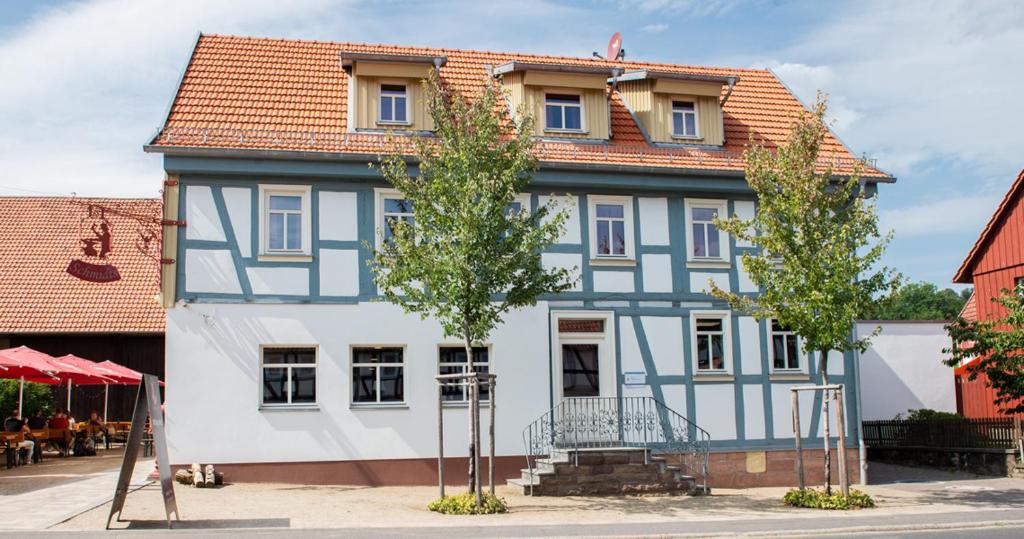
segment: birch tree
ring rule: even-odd
[[[745,154],[746,180],[757,195],[758,207],[753,219],[716,219],[716,226],[739,239],[751,242],[759,251],[742,253],[742,266],[761,292],[753,295],[726,292],[711,284],[713,296],[727,300],[733,308],[763,319],[774,319],[801,337],[804,354],[817,355],[823,384],[828,384],[828,354],[833,351],[865,350],[874,334],[854,339],[853,326],[856,316],[881,297],[891,294],[899,286],[899,276],[892,270],[878,265],[892,234],[880,234],[873,198],[865,195],[861,179],[864,163],[858,163],[848,175],[838,175],[820,154],[828,130],[825,120],[827,104],[821,93],[814,107],[798,118],[785,143],[773,151],[752,142]],[[822,398],[823,435],[829,448],[830,428],[829,399]],[[831,493],[830,451],[824,451],[825,491]]]

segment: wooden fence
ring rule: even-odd
[[[923,447],[940,448],[1015,449],[1021,437],[1021,418],[969,418],[947,419],[864,421],[863,426],[864,444],[873,448]]]

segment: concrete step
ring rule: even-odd
[[[573,450],[557,449],[548,457],[535,460],[532,472],[529,468],[522,469],[520,477],[507,481],[511,485],[524,489],[524,494],[543,495],[659,494],[699,494],[694,477],[684,474],[680,468],[669,465],[664,458],[651,456],[646,448],[600,448]]]

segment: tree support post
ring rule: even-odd
[[[489,402],[489,455],[488,462],[489,466],[488,475],[489,491],[492,497],[495,495],[495,484],[494,479],[495,461],[495,391],[496,381],[494,376],[488,376]]]
[[[849,496],[849,482],[846,459],[845,413],[843,407],[843,390],[841,384],[839,389],[834,390],[834,396],[836,408],[836,416],[838,439],[838,462],[840,477],[840,488],[843,496]]]
[[[795,442],[795,449],[796,453],[795,466],[798,479],[798,483],[799,489],[803,490],[805,486],[804,469],[803,465],[801,439],[801,433],[798,394],[797,390],[791,390],[791,398],[792,420]]]
[[[444,470],[444,457],[443,412],[443,391],[444,383],[439,381],[438,385],[437,400],[437,408],[438,446],[438,482],[440,499],[445,497]]]

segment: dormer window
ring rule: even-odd
[[[582,121],[583,113],[580,95],[547,93],[545,97],[545,129],[552,131],[583,131]]]
[[[697,125],[697,113],[694,101],[672,101],[672,133],[673,137],[688,138],[698,138]]]
[[[378,123],[387,124],[399,124],[404,125],[410,123],[408,119],[409,117],[408,105],[409,103],[406,85],[394,84],[381,84],[380,89],[379,110]]]

